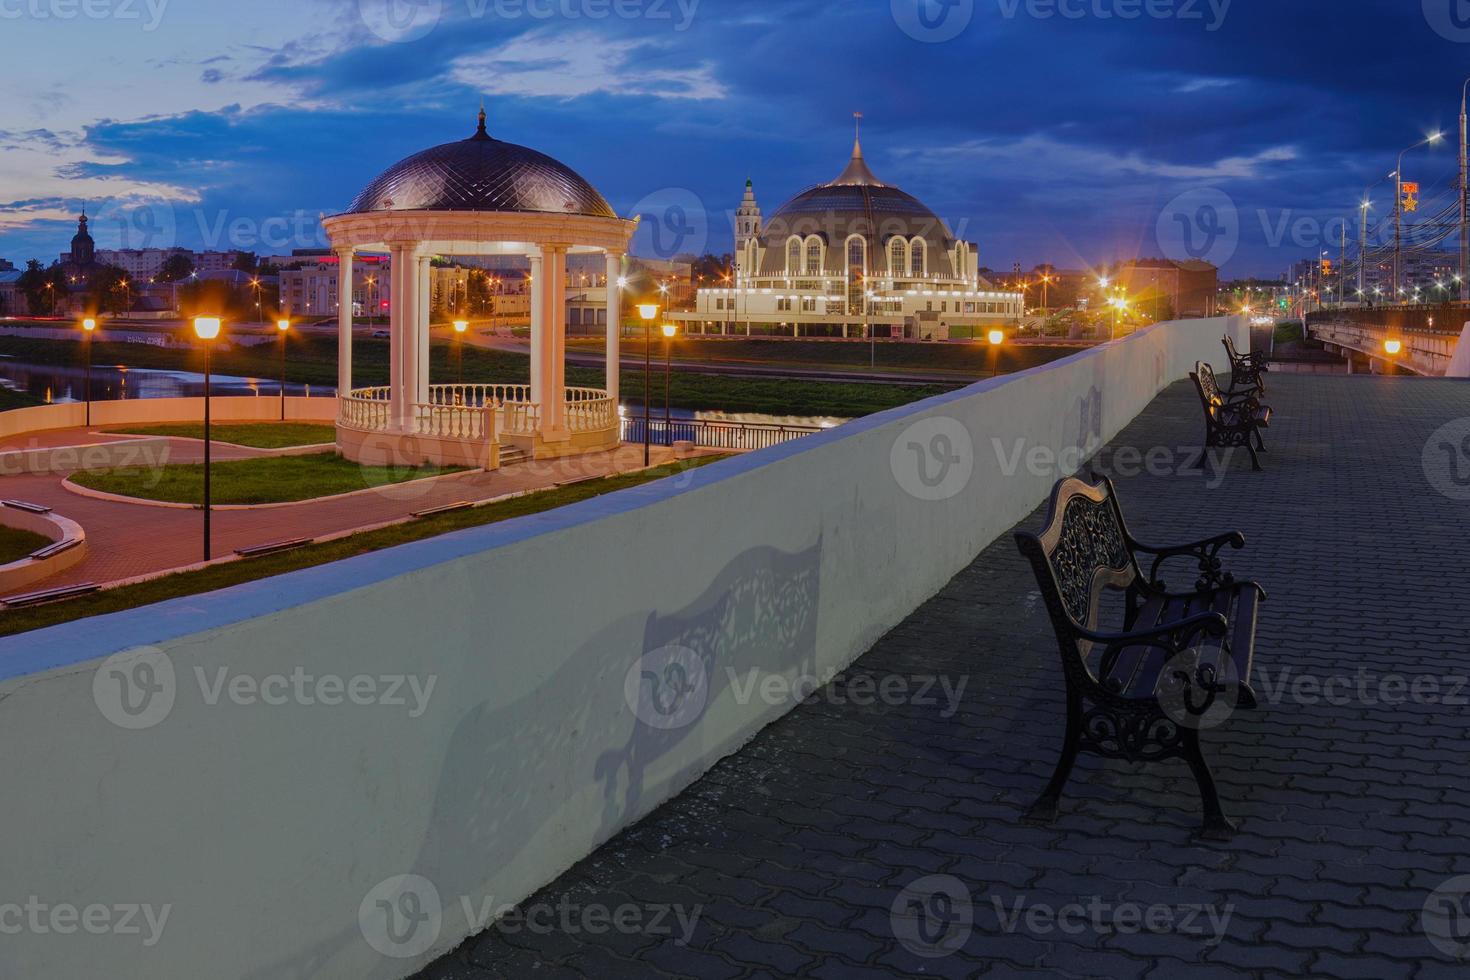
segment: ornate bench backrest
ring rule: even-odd
[[[1046,524],[1039,534],[1016,533],[1019,549],[1030,559],[1059,637],[1065,644],[1078,626],[1091,630],[1097,629],[1100,602],[1104,589],[1128,589],[1141,575],[1131,550],[1127,531],[1110,482],[1105,479],[1095,487],[1075,477],[1061,480],[1053,490]]]
[[[1233,339],[1228,333],[1223,338],[1223,343],[1230,361],[1233,363],[1239,363],[1242,359],[1234,344]]]
[[[1195,371],[1191,373],[1191,377],[1194,381],[1207,415],[1214,418],[1224,402],[1219,386],[1212,368],[1208,363],[1200,361],[1195,364]]]

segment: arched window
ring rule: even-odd
[[[822,241],[815,236],[809,236],[806,242],[806,274],[811,275],[820,275],[822,271]]]
[[[801,270],[801,241],[794,236],[788,240],[787,251],[787,275],[798,275]]]
[[[850,270],[858,274],[863,274],[866,270],[866,241],[860,236],[853,235],[847,241],[847,264]]]
[[[908,254],[907,243],[903,238],[896,237],[891,241],[889,262],[891,274],[896,278],[908,275]]]
[[[916,237],[911,241],[911,274],[916,277],[924,277],[926,270],[926,244],[922,238]]]
[[[846,241],[848,288],[848,314],[861,314],[865,310],[866,272],[866,241],[862,236],[852,235]]]

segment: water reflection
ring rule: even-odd
[[[203,373],[178,370],[128,367],[124,365],[93,364],[90,395],[94,401],[147,398],[198,397],[204,394]],[[0,357],[0,385],[18,391],[26,392],[47,403],[85,400],[86,366],[36,364]],[[211,374],[210,392],[215,395],[279,395],[279,382],[271,379]],[[287,383],[287,395],[335,396],[335,387]]]

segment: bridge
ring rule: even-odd
[[[1470,343],[1464,342],[1470,330],[1470,311],[1454,306],[1443,305],[1382,309],[1328,309],[1307,315],[1306,331],[1309,337],[1322,341],[1329,351],[1343,354],[1348,360],[1350,371],[1366,359],[1366,368],[1373,373],[1391,373],[1396,370],[1434,377],[1470,377]]]

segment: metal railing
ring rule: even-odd
[[[736,451],[751,451],[788,442],[822,431],[821,427],[778,424],[676,419],[667,424],[660,418],[651,419],[648,429],[650,440],[654,445],[669,445],[677,441],[688,441],[699,447]],[[640,416],[629,416],[622,419],[622,438],[628,442],[642,443],[644,437],[644,419]]]

